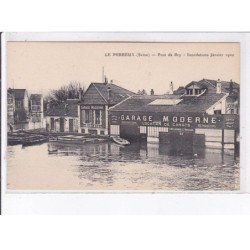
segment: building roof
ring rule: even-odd
[[[88,105],[97,104],[102,105],[109,104],[113,105],[118,103],[132,95],[136,94],[135,93],[112,83],[106,83],[108,84],[102,83],[91,83],[90,85],[83,96],[83,100],[80,102],[83,104],[90,104]],[[110,90],[110,100],[109,97],[109,88]]]
[[[42,97],[42,95],[40,94],[31,94],[30,96],[30,100],[40,101]]]
[[[77,99],[69,99],[65,102],[67,103],[63,103],[56,106],[54,106],[48,109],[46,113],[47,116],[51,116],[68,117],[78,117],[78,104],[79,100]]]
[[[187,88],[192,85],[194,84],[197,86],[202,88],[203,89],[207,89],[207,92],[210,93],[216,93],[217,81],[215,80],[203,79],[199,81],[193,81],[186,85],[185,88]],[[234,82],[222,81],[220,81],[222,90],[222,92],[229,93],[230,91],[230,84],[234,90],[238,90],[238,93],[240,87],[238,83]]]
[[[27,95],[27,93],[26,89],[9,89],[8,92],[13,94],[15,97],[15,99],[24,99],[25,95],[26,93]]]
[[[120,103],[111,108],[110,107],[110,111],[128,111],[151,112],[190,112],[205,113],[208,108],[212,106],[226,95],[225,93],[217,94],[211,94],[207,93],[200,96],[185,96],[181,97],[180,95],[173,95],[151,96],[147,96],[135,95]],[[179,103],[175,105],[152,105],[151,103],[158,99],[182,99]]]

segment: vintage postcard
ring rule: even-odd
[[[7,148],[6,187],[7,191],[59,191],[102,192],[112,191],[127,192],[210,191],[240,191],[240,185],[240,123],[240,42],[194,42],[86,41],[6,41],[6,77],[7,81],[6,94],[6,120]]]

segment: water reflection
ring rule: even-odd
[[[19,146],[8,147],[8,187],[11,189],[46,189],[87,190],[186,190],[235,190],[239,189],[239,159],[232,150],[228,150],[201,148],[194,148],[191,150],[174,151],[166,145],[135,143],[125,147],[112,143],[106,143],[82,145],[73,145],[54,142],[51,143],[23,148]],[[41,159],[36,161],[32,155],[35,155]]]

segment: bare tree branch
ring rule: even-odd
[[[47,96],[44,98],[45,108],[56,106],[62,103],[65,103],[67,99],[79,99],[80,92],[80,90],[83,94],[85,89],[84,85],[77,81],[72,81],[67,85],[63,86],[58,89],[52,90],[51,91],[48,96]]]

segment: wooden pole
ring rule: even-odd
[[[224,150],[224,127],[222,130],[222,147]]]

